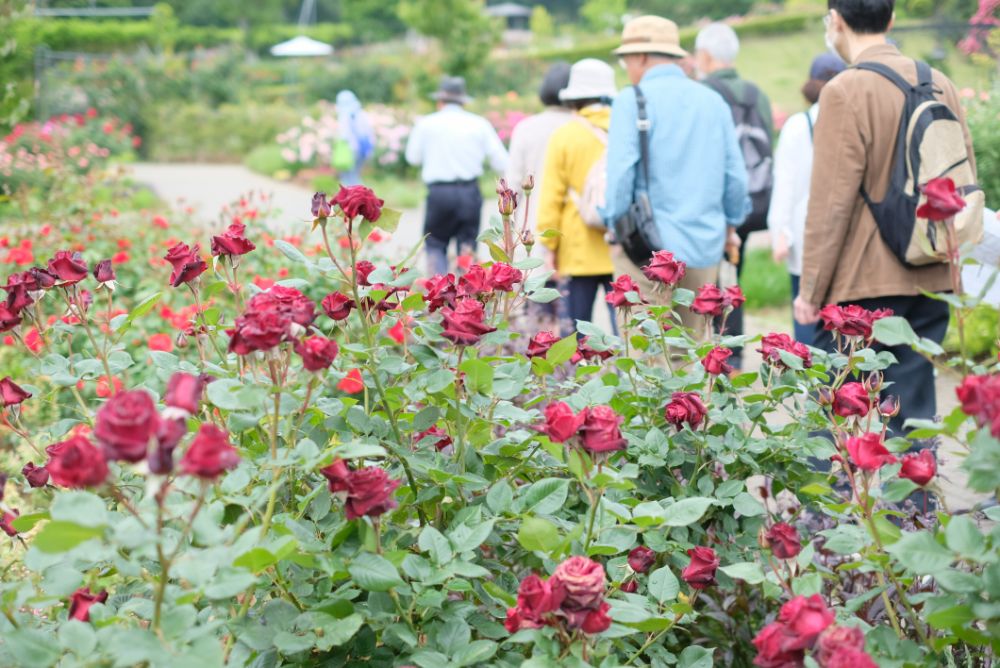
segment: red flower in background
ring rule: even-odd
[[[989,426],[994,437],[1000,438],[1000,375],[985,375],[981,376],[967,376],[956,390],[957,397],[961,403],[963,412],[973,418],[979,427]]]
[[[467,298],[459,302],[454,309],[445,307],[441,309],[444,328],[442,335],[457,345],[472,345],[478,342],[482,336],[497,330],[485,323],[485,312],[482,304],[474,299]]]
[[[796,557],[801,551],[802,547],[799,535],[796,529],[787,523],[779,522],[773,525],[765,535],[768,544],[774,556],[780,559],[790,559]]]
[[[348,520],[352,520],[365,516],[376,517],[397,507],[397,502],[392,498],[393,492],[401,485],[401,480],[390,479],[386,471],[378,467],[366,467],[350,473],[347,483],[348,487],[348,495],[345,504],[345,513]]]
[[[784,624],[785,641],[783,646],[787,650],[800,650],[812,647],[821,633],[835,622],[834,613],[827,608],[823,600],[817,593],[809,597],[798,596],[785,603],[779,612],[778,621]]]
[[[937,471],[937,466],[935,457],[933,451],[929,449],[924,449],[917,453],[905,455],[902,459],[902,465],[899,474],[900,478],[907,479],[922,487],[927,485],[933,478]]]
[[[918,208],[916,215],[921,218],[933,221],[944,221],[953,217],[965,208],[966,202],[957,191],[954,182],[951,178],[937,178],[931,180],[920,189],[922,194],[926,197],[926,202]]]
[[[337,389],[348,394],[354,394],[362,392],[365,387],[360,370],[352,368],[342,380],[338,382]]]
[[[82,435],[76,435],[66,440],[47,447],[46,452],[50,457],[45,467],[48,471],[54,484],[69,488],[81,488],[98,486],[104,482],[109,472],[103,452]]]
[[[433,313],[446,306],[454,308],[458,295],[454,274],[434,276],[425,282],[426,293],[425,298],[428,306],[428,310]]]
[[[488,280],[488,284],[493,290],[501,292],[511,292],[515,285],[523,281],[523,273],[506,263],[500,262],[496,262],[491,266]]]
[[[586,410],[577,415],[569,405],[563,402],[553,402],[548,405],[544,411],[545,423],[537,430],[547,435],[553,442],[564,443],[577,434],[583,425],[586,418]]]
[[[97,411],[94,429],[94,435],[103,448],[108,459],[138,462],[146,457],[148,447],[157,430],[159,423],[159,416],[152,398],[146,390],[132,390],[115,394]]]
[[[197,414],[206,383],[204,377],[182,372],[178,372],[172,375],[168,382],[164,402],[167,406],[179,409],[189,414]]]
[[[327,295],[322,301],[321,305],[327,316],[336,321],[344,320],[349,316],[355,305],[354,301],[344,294],[339,292],[335,292]]]
[[[778,368],[788,368],[781,356],[780,351],[784,351],[802,359],[804,368],[809,368],[813,365],[811,352],[807,346],[791,338],[787,333],[772,333],[766,335],[762,338],[761,347],[758,351],[764,359],[765,363]]]
[[[238,466],[240,459],[238,451],[230,444],[228,432],[211,424],[203,424],[197,434],[180,461],[181,470],[186,474],[209,480],[213,480],[226,471]]]
[[[20,513],[16,508],[10,511],[4,511],[0,517],[0,529],[7,535],[11,537],[18,535],[19,531],[12,526],[12,522],[18,518]]]
[[[324,468],[320,469],[320,473],[327,479],[329,489],[331,493],[346,493],[348,490],[348,480],[352,471],[343,459],[335,459],[331,464]]]
[[[529,358],[534,357],[544,357],[548,352],[551,347],[561,339],[550,331],[543,331],[536,334],[529,342],[526,354]]]
[[[32,394],[24,390],[18,385],[8,376],[0,380],[0,397],[4,407],[8,407],[20,404],[32,396]]]
[[[651,549],[645,546],[637,546],[629,552],[627,560],[630,567],[637,573],[646,573],[656,561],[656,553]]]
[[[22,475],[24,475],[30,487],[35,488],[45,487],[49,480],[49,472],[45,466],[38,467],[32,462],[28,462],[22,469]]]
[[[472,266],[458,279],[457,290],[457,296],[461,298],[472,297],[478,297],[482,294],[492,290],[489,280],[489,276],[481,265],[476,264]]]
[[[553,581],[552,586],[561,587],[565,593],[562,603],[562,608],[569,611],[590,610],[597,610],[603,601],[606,586],[605,571],[601,564],[583,556],[572,556],[560,564],[553,573],[551,580],[558,580],[558,584]]]
[[[442,451],[453,444],[452,438],[442,429],[436,425],[424,431],[415,434],[413,439],[415,444],[418,444],[425,439],[433,439],[431,442],[438,451]]]
[[[294,348],[296,353],[301,357],[305,369],[312,372],[322,371],[329,368],[338,355],[339,349],[336,341],[317,335],[301,341],[296,341]]]
[[[48,261],[48,272],[57,278],[59,286],[66,286],[79,282],[88,276],[88,268],[80,253],[63,250],[56,252],[53,258]]]
[[[627,441],[622,435],[620,428],[625,418],[617,414],[609,406],[597,406],[585,410],[580,414],[584,417],[583,425],[580,429],[582,436],[582,447],[592,453],[603,453],[627,449]]]
[[[108,592],[104,591],[98,594],[93,594],[89,588],[81,588],[74,592],[71,598],[68,613],[68,618],[84,622],[89,622],[90,609],[94,604],[107,602],[108,597]]]
[[[170,335],[163,333],[158,333],[149,336],[147,343],[148,350],[154,351],[171,352],[174,348],[173,338]]]
[[[611,284],[612,292],[606,295],[605,299],[607,303],[616,308],[627,308],[636,305],[628,299],[628,293],[635,293],[639,304],[644,300],[639,292],[639,287],[628,274],[624,274],[620,276]]]

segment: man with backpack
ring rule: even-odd
[[[805,324],[818,322],[820,306],[856,304],[870,311],[888,309],[907,320],[918,335],[940,343],[949,323],[949,304],[924,295],[952,290],[949,267],[939,254],[928,252],[936,240],[928,238],[928,221],[917,218],[916,209],[925,199],[920,189],[933,178],[952,177],[971,205],[955,219],[969,241],[977,237],[969,216],[978,217],[981,231],[982,194],[975,185],[975,165],[971,139],[955,87],[945,75],[902,55],[885,37],[893,22],[894,0],[828,0],[829,12],[825,20],[827,42],[851,67],[824,86],[814,136],[814,164],[806,223],[800,294],[793,305],[797,322]],[[906,345],[887,348],[899,361],[884,373],[888,385],[882,393],[899,396],[901,411],[888,425],[899,436],[906,418],[933,418],[937,412],[933,365]],[[820,329],[816,345],[833,350],[831,334]]]

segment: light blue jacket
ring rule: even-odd
[[[659,65],[646,72],[639,84],[646,99],[647,114],[650,120],[650,180],[649,195],[665,248],[693,268],[709,268],[722,260],[727,225],[740,226],[751,211],[746,166],[737,139],[730,109],[721,96],[709,88],[689,79],[677,65]],[[629,208],[639,168],[640,155],[637,125],[638,113],[634,89],[630,87],[622,91],[614,100],[608,142],[606,203],[602,213],[609,226]]]

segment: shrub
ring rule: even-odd
[[[198,161],[241,162],[255,148],[272,141],[277,134],[298,120],[299,113],[290,107],[274,105],[257,105],[250,103],[227,104],[214,109],[198,104],[160,107],[156,109],[149,135],[151,159],[162,161]]]
[[[976,157],[979,183],[985,191],[987,205],[994,209],[1000,208],[1000,95],[985,93],[976,94],[972,91],[967,91],[974,95],[968,100],[967,107],[969,128],[973,138]],[[981,96],[987,97],[984,101]]]

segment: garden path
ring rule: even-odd
[[[212,164],[176,164],[138,163],[131,166],[134,180],[153,189],[161,199],[179,208],[193,207],[195,221],[208,225],[216,222],[220,209],[248,192],[255,191],[268,194],[274,212],[272,233],[303,234],[307,229],[312,192],[298,185],[278,181],[255,173],[240,165]],[[961,452],[954,442],[945,442],[939,454],[941,465],[941,480],[951,510],[969,509],[981,500],[965,487],[965,474],[960,470]],[[398,230],[381,250],[390,257],[405,255],[420,240],[422,225],[422,212],[417,209],[405,210]],[[746,333],[755,334],[791,330],[790,309],[769,309],[746,314]],[[938,406],[940,414],[949,414],[957,404],[955,391],[960,379],[952,373],[942,373],[938,379]],[[746,351],[745,360],[748,369],[759,368],[760,358],[752,346]],[[598,324],[608,327],[606,308],[596,308]],[[492,212],[494,205],[490,202],[483,205],[485,211]],[[757,238],[754,246],[767,241]]]

